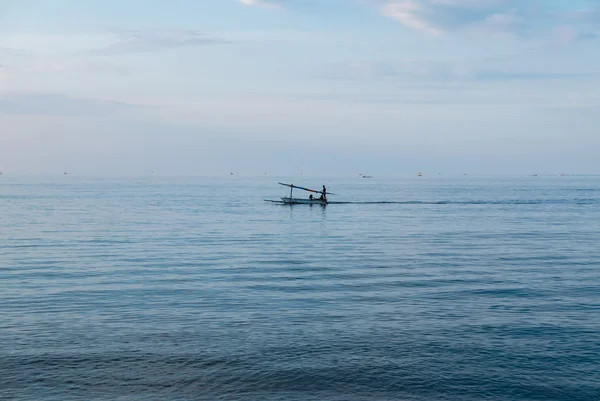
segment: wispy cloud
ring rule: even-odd
[[[61,56],[14,50],[0,49],[0,78],[7,79],[15,75],[33,74],[78,73],[107,74],[127,75],[128,71],[123,67],[107,61],[78,56]]]
[[[230,42],[222,38],[215,37],[200,31],[187,29],[180,30],[157,31],[151,30],[115,30],[112,34],[113,42],[105,47],[88,50],[82,53],[92,55],[114,55],[145,52],[154,52],[167,49],[229,43]]]
[[[575,9],[575,10],[565,13],[569,18],[576,21],[583,22],[595,25],[600,26],[600,6],[595,6],[595,7]]]
[[[419,15],[420,11],[422,11],[422,5],[414,1],[407,0],[407,1],[392,2],[384,5],[382,9],[383,14],[398,21],[407,27],[412,28],[430,33],[434,35],[441,35],[442,30],[426,18]]]
[[[551,2],[515,0],[371,0],[373,4],[378,4],[383,15],[394,19],[407,27],[431,34],[436,35],[457,31],[471,31],[477,33],[523,36],[535,34],[549,36],[561,42],[568,42],[577,39],[588,39],[597,37],[600,26],[600,7],[590,7],[580,1],[574,0],[564,4],[562,11],[557,11]]]
[[[14,49],[10,48],[0,47],[0,79],[5,78],[9,76],[12,69],[16,66],[20,65],[27,66],[31,60],[31,54],[24,51],[18,49]]]
[[[320,0],[236,0],[241,4],[249,6],[257,6],[269,8],[280,9],[305,8],[308,7],[317,7],[322,4]]]
[[[17,68],[22,72],[35,73],[64,73],[83,72],[96,74],[101,73],[105,73],[121,75],[127,75],[128,73],[126,69],[110,63],[99,60],[94,60],[72,57],[63,58],[59,57],[37,57],[31,59],[28,65],[24,66],[22,65]]]
[[[196,30],[183,29],[175,30],[136,30],[114,29],[109,31],[99,32],[92,35],[75,35],[69,38],[63,38],[67,43],[76,39],[79,43],[79,49],[60,53],[54,53],[38,46],[30,49],[17,49],[0,47],[0,64],[3,69],[3,75],[8,75],[28,73],[54,73],[77,72],[127,74],[126,69],[120,66],[96,56],[106,56],[150,52],[155,52],[171,49],[229,43],[228,40],[210,35]],[[55,39],[56,47],[60,48],[62,44],[59,37]],[[99,48],[97,43],[107,43]]]
[[[514,0],[397,0],[393,1],[385,1],[381,6],[382,14],[394,19],[408,27],[436,35],[465,28],[475,28],[494,33],[517,33],[526,20],[525,16],[529,10],[528,6]]]
[[[460,77],[466,77],[471,72],[462,68],[458,65],[453,65],[449,63],[432,61],[422,61],[410,60],[408,61],[382,61],[378,62],[368,61],[356,61],[337,63],[331,64],[321,76],[325,78],[333,79],[356,80],[377,80],[404,79],[412,81],[425,81],[456,79]]]
[[[104,117],[106,117],[131,110],[137,106],[120,102],[77,98],[59,94],[35,93],[5,93],[0,95],[0,115],[27,115],[50,116]]]
[[[237,0],[241,3],[245,5],[252,6],[274,7],[278,7],[276,8],[283,7],[281,6],[283,5],[278,2],[269,1],[265,0]]]
[[[5,67],[1,65],[0,66],[0,85],[3,83],[1,82],[5,80],[9,77],[8,72],[7,72]],[[1,90],[1,85],[0,88]]]
[[[487,70],[476,71],[474,75],[475,79],[482,81],[499,81],[522,80],[546,80],[569,79],[585,77],[588,74],[578,73],[551,73],[540,71],[509,71]]]
[[[484,34],[508,36],[528,36],[543,35],[564,43],[577,39],[598,37],[597,31],[600,26],[600,7],[586,7],[580,0],[573,0],[558,12],[552,3],[541,0],[532,1],[526,0],[346,0],[347,3],[357,2],[378,8],[383,16],[390,18],[411,29],[435,36],[440,36],[453,32],[468,32],[472,34]],[[236,0],[240,3],[249,6],[258,6],[287,9],[312,7],[315,11],[319,9],[320,2],[308,0]]]
[[[561,43],[569,43],[575,41],[597,39],[600,35],[600,6],[590,8],[583,8],[563,13],[560,16],[560,22],[562,25],[555,27],[553,31],[553,36],[555,40]]]
[[[27,55],[27,52],[23,51],[23,50],[4,47],[0,47],[0,56],[2,59],[18,57],[22,57]]]
[[[488,67],[478,67],[460,63],[437,61],[392,61],[388,62],[354,61],[355,62],[336,63],[329,66],[324,73],[320,75],[322,78],[333,79],[379,81],[394,81],[408,83],[424,82],[449,84],[456,83],[527,80],[552,80],[577,78],[586,75],[581,73],[567,71],[561,72],[550,72],[531,69],[512,69]]]

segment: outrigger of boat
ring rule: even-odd
[[[288,197],[282,197],[281,199],[283,203],[288,204],[310,204],[325,205],[329,204],[327,200],[322,200],[317,198],[311,199],[292,198]]]
[[[324,194],[323,191],[320,191],[302,187],[291,184],[287,184],[279,182],[280,185],[285,186],[290,188],[290,193],[289,197],[282,197],[281,199],[282,203],[287,204],[310,204],[327,205],[328,201],[326,195],[331,193]],[[321,194],[321,197],[319,198],[312,197],[312,193],[309,198],[293,198],[293,189],[298,189],[313,193]]]

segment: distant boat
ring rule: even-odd
[[[232,172],[230,172],[230,175],[233,176],[235,174]]]
[[[422,177],[422,173],[420,171],[417,175],[418,177]]]
[[[64,172],[64,175],[67,175],[67,172]]]

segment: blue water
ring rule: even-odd
[[[286,206],[264,202],[289,193],[275,182],[290,179],[266,177],[103,179],[64,177],[0,177],[0,400],[600,400],[600,177],[418,177],[389,179],[331,178],[326,179],[296,178],[294,184],[318,187],[325,183],[339,204]]]

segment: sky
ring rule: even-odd
[[[600,0],[169,0],[0,0],[0,170],[5,173],[101,175],[158,175],[293,174],[400,174],[418,172],[518,174],[600,173]]]

